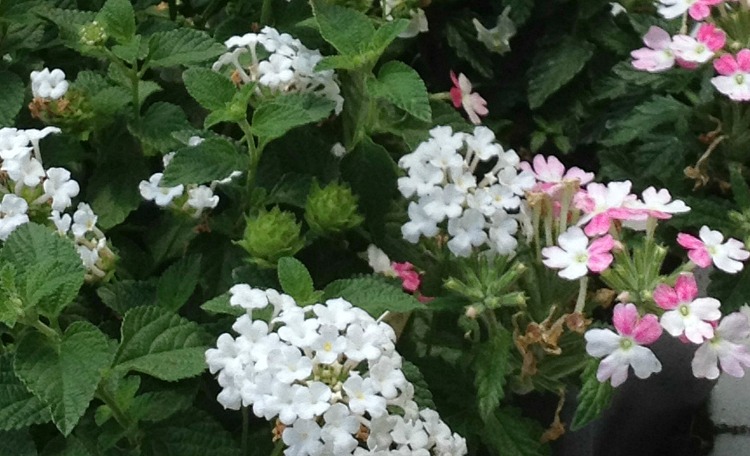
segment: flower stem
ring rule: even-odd
[[[588,276],[584,275],[579,282],[579,291],[574,312],[577,313],[582,313],[585,305],[586,291],[587,293]]]

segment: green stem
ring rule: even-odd
[[[588,276],[584,275],[579,282],[579,291],[574,312],[577,313],[582,313],[584,309],[587,290],[588,280]]]
[[[136,423],[129,418],[119,407],[115,399],[106,388],[104,388],[101,383],[97,388],[96,392],[96,396],[106,404],[111,411],[114,418],[122,428],[126,430],[126,435],[130,444],[136,448],[138,445],[138,438],[135,432],[137,430]]]
[[[46,324],[39,320],[37,320],[32,323],[32,326],[40,332],[47,337],[51,339],[60,339],[60,333],[56,331]]]

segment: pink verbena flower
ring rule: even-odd
[[[730,273],[736,273],[742,270],[743,266],[742,262],[750,258],[750,252],[744,249],[744,244],[738,240],[730,238],[725,242],[722,234],[718,231],[712,230],[708,227],[704,225],[699,232],[699,239],[689,234],[683,233],[679,233],[677,237],[677,241],[680,245],[688,250],[688,256],[691,261],[701,267],[708,267],[712,262],[715,266],[723,271]]]
[[[689,68],[693,68],[700,64],[707,62],[713,57],[716,51],[724,47],[726,40],[726,34],[720,29],[711,24],[703,24],[699,29],[695,37],[684,35],[677,35],[673,37],[671,47],[674,54],[680,64]]]
[[[694,20],[702,20],[710,15],[710,7],[721,3],[725,0],[659,0],[661,4],[658,8],[658,12],[667,19],[673,19],[684,14],[686,11]]]
[[[735,57],[730,54],[725,54],[714,61],[714,67],[720,75],[712,78],[711,83],[715,86],[717,90],[731,99],[737,101],[745,101],[750,100],[750,49],[741,49]]]
[[[650,72],[659,72],[664,71],[673,67],[675,62],[675,56],[671,49],[671,45],[672,41],[670,35],[664,30],[655,26],[651,26],[642,41],[648,46],[631,52],[633,59],[632,65],[637,69]]]
[[[397,262],[392,262],[391,267],[402,281],[402,286],[407,292],[414,293],[419,289],[421,281],[419,273],[413,269],[413,265],[409,262],[405,262],[401,263]]]
[[[667,189],[661,189],[657,191],[654,187],[649,187],[642,192],[642,199],[629,202],[626,202],[626,206],[637,211],[641,211],[651,217],[658,219],[670,219],[673,214],[689,212],[690,208],[681,200],[672,200],[671,195]]]
[[[713,337],[714,333],[711,322],[716,321],[721,318],[720,304],[718,300],[709,297],[695,299],[698,293],[698,288],[693,274],[679,275],[674,288],[662,283],[654,290],[653,299],[661,308],[667,310],[662,316],[660,322],[662,327],[671,335],[676,337],[684,335],[689,341],[698,344]]]
[[[729,375],[736,377],[743,377],[745,372],[743,367],[750,367],[750,354],[745,342],[750,335],[750,325],[746,316],[739,312],[735,312],[724,317],[715,329],[713,338],[705,341],[697,350],[691,363],[694,376],[700,378],[717,379],[720,373],[718,366]]]
[[[598,273],[607,269],[613,260],[611,251],[614,246],[614,239],[609,235],[596,239],[589,246],[589,239],[579,227],[572,226],[557,238],[559,246],[553,246],[542,248],[542,254],[545,258],[542,262],[548,267],[562,270],[557,274],[566,279],[574,280],[584,276],[590,270]]]
[[[586,225],[584,231],[588,236],[604,234],[608,231],[613,220],[642,220],[646,218],[646,214],[641,211],[628,207],[636,200],[636,196],[630,193],[632,183],[628,181],[620,182],[614,181],[605,185],[598,183],[592,183],[587,186],[585,191],[579,192],[575,198],[575,206],[586,214],[577,224]]]
[[[644,346],[653,343],[661,336],[662,330],[655,315],[648,314],[640,318],[635,304],[616,304],[614,310],[613,321],[617,334],[609,329],[591,329],[585,333],[587,354],[597,358],[604,357],[599,366],[597,373],[597,379],[601,382],[611,379],[612,386],[617,387],[626,380],[628,375],[628,368],[632,366],[636,376],[643,379],[661,371],[661,364],[652,351]]]
[[[452,70],[450,76],[454,86],[450,89],[450,93],[454,107],[459,108],[463,107],[471,122],[476,125],[482,124],[479,116],[486,116],[489,112],[486,106],[487,102],[477,93],[472,93],[472,85],[468,78],[462,73],[457,77]]]
[[[532,191],[541,191],[551,195],[557,194],[564,181],[578,180],[580,185],[585,185],[592,181],[594,177],[593,173],[586,172],[577,167],[572,167],[566,171],[564,165],[554,156],[550,156],[546,158],[540,154],[534,157],[532,162],[533,167],[526,161],[519,163],[519,167],[523,170],[533,174],[538,182],[534,187]]]

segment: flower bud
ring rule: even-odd
[[[281,258],[285,256],[292,256],[305,245],[300,235],[300,226],[293,213],[282,211],[276,206],[270,211],[263,211],[256,216],[248,219],[243,239],[237,243],[246,250],[255,260],[268,265],[274,265]]]
[[[355,227],[362,223],[363,217],[357,213],[357,198],[348,186],[336,183],[330,184],[322,188],[315,181],[306,203],[304,216],[312,231],[319,233],[340,233]]]
[[[108,37],[103,27],[96,20],[82,26],[79,31],[80,42],[85,45],[92,46],[102,45]]]

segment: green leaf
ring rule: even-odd
[[[650,99],[632,109],[629,115],[614,125],[609,135],[601,142],[606,146],[612,146],[623,145],[652,131],[657,127],[685,119],[691,112],[691,108],[669,96],[655,95]]]
[[[70,325],[60,340],[52,340],[37,332],[28,332],[20,341],[17,347],[14,365],[16,374],[31,392],[50,408],[52,418],[58,428],[65,436],[69,435],[88,407],[102,377],[102,371],[110,365],[112,357],[109,340],[99,329],[87,322],[79,321]]]
[[[163,424],[152,426],[146,429],[146,437],[142,446],[142,456],[207,456],[240,456],[240,449],[233,436],[204,411],[197,409],[190,409],[171,419]]]
[[[136,31],[135,16],[133,6],[129,0],[107,0],[98,14],[96,20],[101,23],[108,35],[114,38],[121,43],[125,43],[134,37]]]
[[[493,61],[490,53],[487,52],[485,46],[478,44],[476,37],[476,30],[469,18],[462,18],[464,19],[448,22],[445,28],[446,39],[450,47],[453,48],[458,56],[468,62],[482,77],[489,78],[493,78]]]
[[[231,80],[222,74],[216,72],[209,69],[196,67],[186,70],[183,74],[183,80],[189,94],[200,104],[204,107],[210,110],[216,110],[224,108],[226,104],[232,100],[237,90]]]
[[[750,188],[742,173],[742,164],[735,162],[733,162],[728,165],[729,166],[732,190],[735,202],[741,210],[746,210],[750,209]]]
[[[384,98],[418,119],[427,122],[431,122],[431,108],[429,102],[428,94],[425,84],[416,71],[404,63],[397,61],[390,61],[383,65],[379,71],[377,80],[369,80],[368,89],[375,97]]]
[[[51,441],[44,449],[40,456],[96,456],[90,452],[86,445],[73,435],[63,438],[59,437]]]
[[[375,34],[375,29],[371,20],[364,14],[355,10],[327,3],[321,0],[311,1],[315,18],[318,24],[321,36],[342,54],[359,54],[366,50],[372,41]]]
[[[598,417],[605,409],[609,407],[614,389],[608,381],[602,383],[596,378],[596,374],[599,364],[599,360],[591,359],[581,375],[582,385],[581,390],[578,396],[578,404],[571,425],[571,430],[575,431],[580,429]]]
[[[131,132],[146,145],[155,150],[143,150],[148,155],[153,155],[157,152],[167,153],[183,146],[180,142],[173,137],[173,133],[192,129],[183,110],[178,106],[170,103],[162,102],[156,102],[149,107],[143,116],[138,126],[133,125],[129,125]]]
[[[721,310],[725,315],[738,310],[750,300],[750,268],[745,267],[742,271],[737,274],[729,274],[722,271],[716,270],[711,274],[711,280],[708,286],[708,295],[717,299],[721,302]]]
[[[113,116],[127,106],[132,100],[131,94],[124,87],[107,87],[90,97],[91,108],[94,114],[98,116],[109,117]]]
[[[0,358],[0,431],[16,430],[36,424],[48,423],[51,419],[48,407],[30,393],[20,380],[16,377],[13,366],[13,356],[7,353]]]
[[[188,300],[193,293],[197,285],[200,278],[201,268],[201,255],[190,255],[179,260],[170,266],[162,275],[159,279],[156,292],[156,304],[160,307],[164,308],[173,312],[177,312]]]
[[[0,322],[12,329],[15,325],[20,317],[24,314],[26,305],[25,306],[16,284],[16,280],[17,272],[15,266],[10,263],[4,263],[0,269],[0,304]]]
[[[120,280],[122,281],[113,282],[100,286],[97,290],[97,294],[104,304],[121,316],[125,314],[129,310],[136,307],[155,302],[156,296],[155,288],[151,283],[131,280]]]
[[[230,315],[234,317],[238,317],[246,313],[244,308],[237,306],[232,306],[230,303],[230,296],[226,293],[213,298],[200,306],[203,310],[210,314],[217,315]]]
[[[47,317],[54,318],[75,298],[84,281],[85,272],[80,258],[71,240],[58,235],[47,227],[29,222],[13,231],[0,252],[0,263],[8,262],[14,265],[19,276],[18,283],[25,284],[21,287],[27,305],[36,305],[39,312]]]
[[[478,407],[481,417],[485,420],[494,413],[495,409],[500,405],[500,401],[505,397],[504,387],[506,383],[506,376],[509,372],[509,362],[510,350],[513,345],[511,333],[500,326],[491,339],[481,344],[478,349],[474,363],[474,368],[476,372],[475,383],[477,390]]]
[[[541,425],[536,421],[523,417],[518,409],[505,406],[489,416],[482,434],[482,439],[498,453],[504,456],[545,456],[549,454],[548,446],[540,443],[542,432]]]
[[[0,71],[0,127],[9,127],[15,125],[15,119],[23,106],[24,96],[24,85],[20,78],[15,74],[7,71]]]
[[[123,320],[121,331],[121,342],[115,360],[116,369],[123,371],[137,371],[167,381],[173,381],[196,376],[205,370],[204,354],[206,349],[207,336],[197,324],[158,307],[144,306],[128,310]]]
[[[376,31],[371,42],[368,45],[368,53],[374,59],[378,58],[387,48],[393,41],[397,39],[400,34],[409,26],[410,21],[405,19],[394,19],[396,20],[386,22],[379,27]]]
[[[330,100],[311,93],[294,93],[278,96],[260,104],[253,114],[252,123],[252,132],[264,141],[269,141],[280,137],[290,130],[296,127],[325,119],[330,115],[334,108],[334,102]]]
[[[37,456],[37,451],[32,438],[27,429],[23,430],[11,431],[0,431],[0,456]]]
[[[537,54],[531,67],[528,72],[529,84],[528,97],[530,106],[533,110],[539,107],[553,94],[578,74],[593,55],[594,46],[588,42],[576,40],[570,37],[565,37],[553,48],[547,49]]]
[[[298,303],[307,304],[314,302],[315,292],[312,278],[304,264],[292,257],[284,257],[279,260],[277,266],[278,270],[278,278],[284,292],[294,298]]]
[[[425,379],[423,374],[416,365],[408,361],[404,360],[402,364],[402,370],[406,378],[414,387],[414,395],[413,400],[418,404],[420,408],[427,408],[436,409],[436,406],[433,400],[433,396]]]
[[[224,138],[210,138],[195,146],[184,147],[178,151],[165,170],[161,185],[170,186],[181,184],[199,184],[225,178],[235,171],[248,169],[247,156],[240,154],[232,143]]]
[[[183,388],[180,390],[173,390],[149,392],[136,396],[129,412],[140,421],[157,422],[162,421],[172,416],[176,413],[189,409],[193,402],[195,394],[192,388],[188,389]]]
[[[149,43],[150,57],[149,66],[154,67],[165,67],[181,65],[197,64],[216,57],[226,52],[226,47],[216,41],[205,32],[185,27],[165,32],[157,32],[152,35]]]
[[[505,7],[510,7],[509,17],[510,17],[517,27],[519,27],[524,24],[531,15],[534,4],[534,0],[502,0],[501,4]]]
[[[341,297],[366,311],[375,318],[380,317],[385,311],[398,312],[408,312],[427,308],[412,296],[406,293],[399,287],[375,277],[362,277],[352,279],[343,279],[332,282],[325,288],[324,297],[327,299]]]

